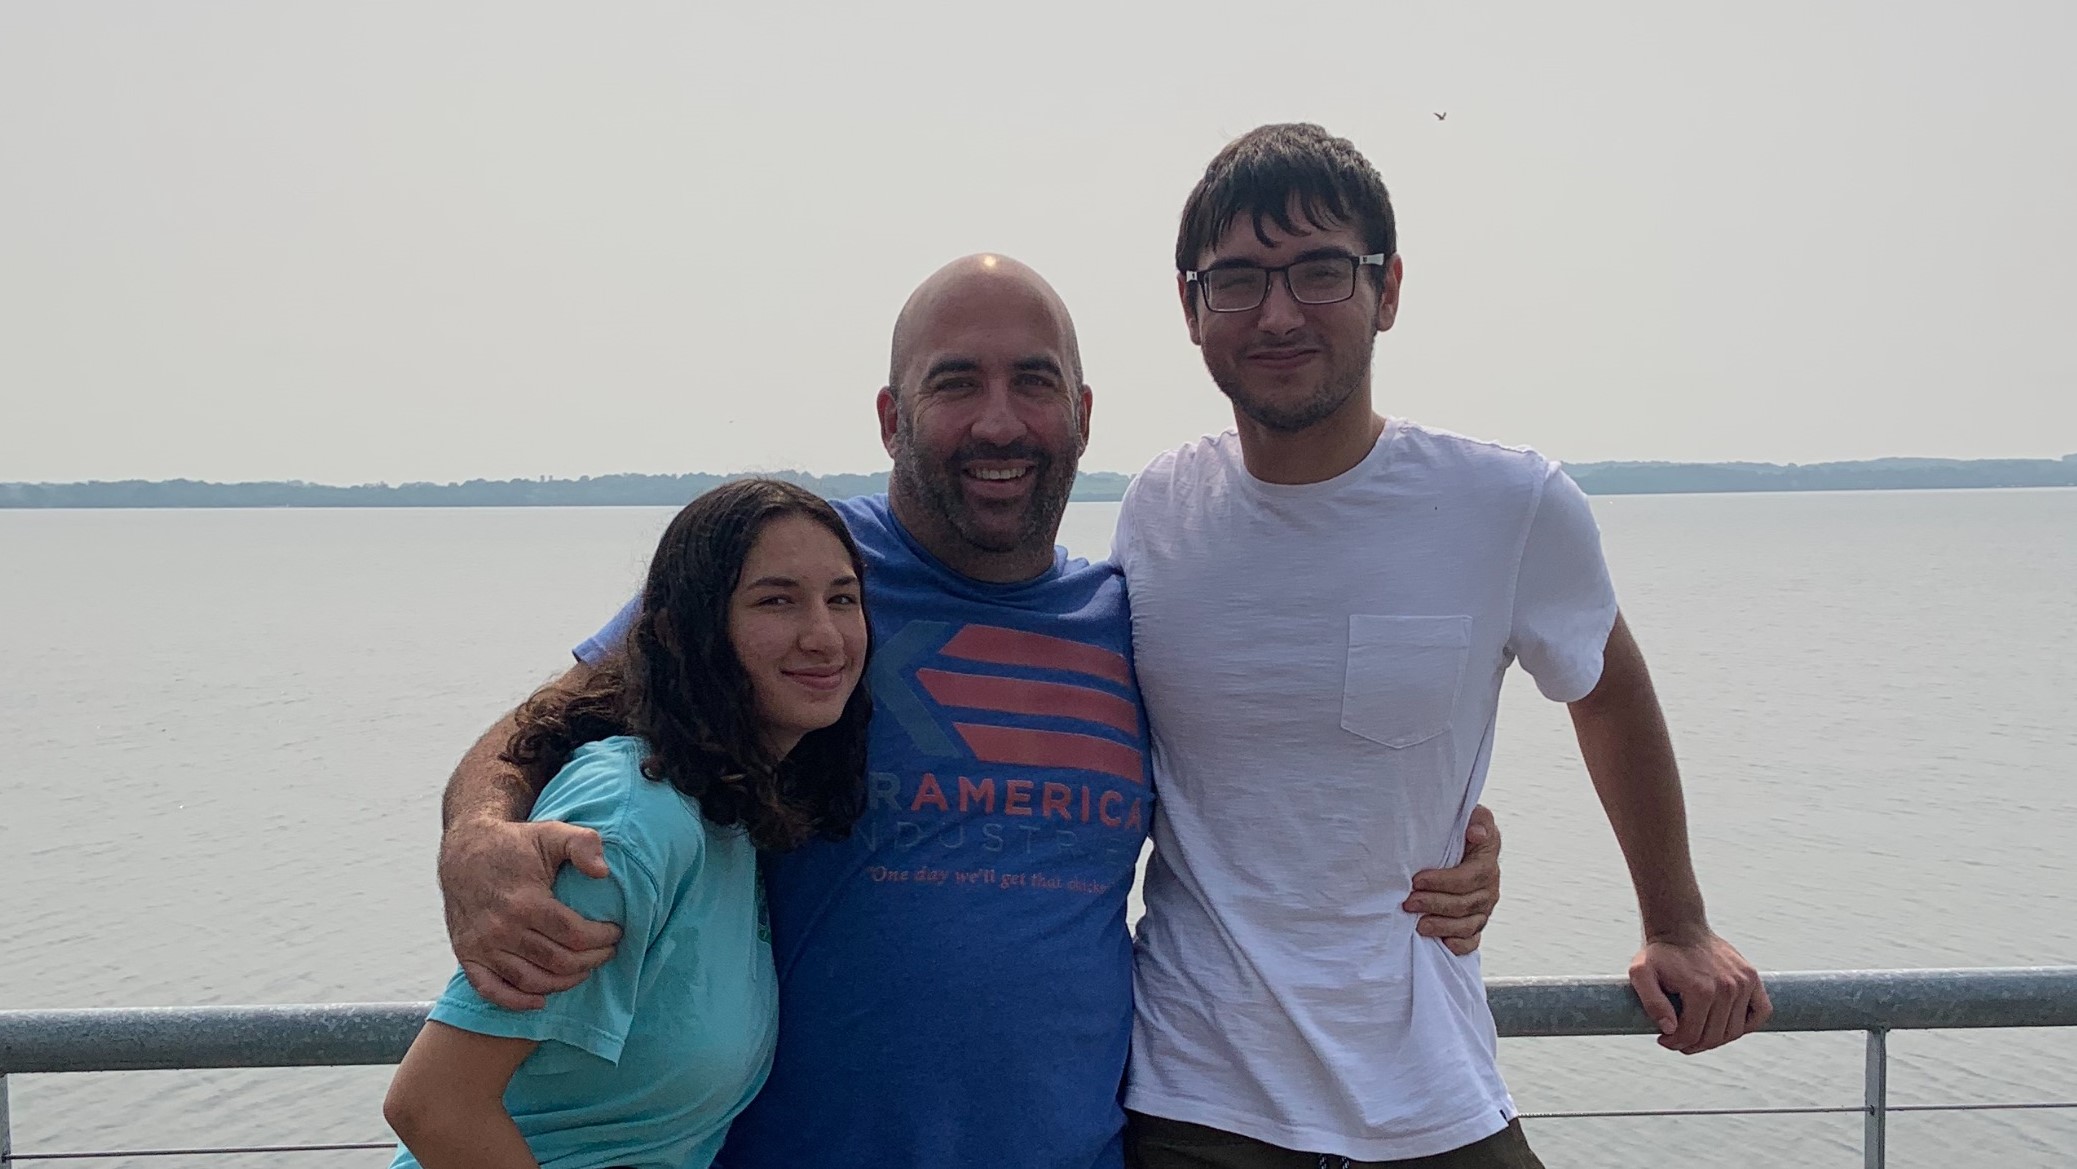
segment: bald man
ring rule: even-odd
[[[867,813],[850,838],[769,857],[764,869],[781,999],[779,1040],[768,1084],[735,1127],[718,1164],[731,1168],[1121,1169],[1124,1116],[1118,1100],[1132,1022],[1132,952],[1124,911],[1153,803],[1123,580],[1109,565],[1071,560],[1053,545],[1089,430],[1091,402],[1068,309],[1036,272],[1002,256],[965,257],[932,275],[909,298],[894,328],[888,382],[876,399],[883,444],[893,461],[888,494],[837,503],[864,552],[875,651]],[[596,837],[568,825],[521,823],[545,776],[522,774],[497,758],[512,729],[508,715],[468,753],[449,784],[440,870],[455,951],[476,989],[496,1003],[523,1010],[574,984],[609,953],[617,932],[569,913],[548,892],[560,862],[602,872]],[[1424,876],[1428,928],[1470,949],[1495,894],[1497,837],[1481,821],[1464,865]],[[577,650],[572,682],[618,645],[635,603]]]

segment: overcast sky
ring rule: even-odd
[[[1086,469],[1135,470],[1153,453],[1230,423],[1179,321],[1170,256],[1180,201],[1222,143],[1262,121],[1312,119],[1357,142],[1384,174],[1398,205],[1408,284],[1398,326],[1378,343],[1379,408],[1458,431],[1534,445],[1560,458],[1808,461],[1888,455],[2045,456],[2077,451],[2077,4],[1993,3],[1356,2],[939,4],[239,3],[8,0],[0,25],[0,480],[181,477],[346,482],[796,467],[827,472],[884,468],[871,411],[893,315],[916,280],[957,254],[1001,250],[1046,272],[1076,312],[1097,405]]]

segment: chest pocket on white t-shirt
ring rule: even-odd
[[[1342,728],[1390,748],[1411,747],[1434,737],[1450,727],[1468,654],[1471,619],[1468,615],[1434,616],[1355,615],[1350,616]]]

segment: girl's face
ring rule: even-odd
[[[806,733],[835,724],[859,681],[869,643],[859,580],[843,543],[823,525],[803,515],[789,514],[770,520],[760,532],[744,564],[729,606],[729,639],[751,684],[756,715],[767,746],[782,759]]]

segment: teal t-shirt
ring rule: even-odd
[[[558,820],[598,830],[612,876],[599,881],[566,866],[555,881],[556,896],[586,917],[619,923],[624,935],[613,957],[576,988],[550,995],[543,1011],[513,1012],[484,1001],[457,972],[429,1018],[471,1032],[541,1041],[510,1082],[503,1101],[543,1169],[703,1169],[710,1164],[732,1121],[762,1086],[770,1069],[776,1035],[777,989],[755,851],[742,830],[711,825],[690,797],[639,774],[646,747],[638,738],[617,737],[582,746],[539,796],[532,820]],[[419,1164],[401,1148],[392,1168]]]

